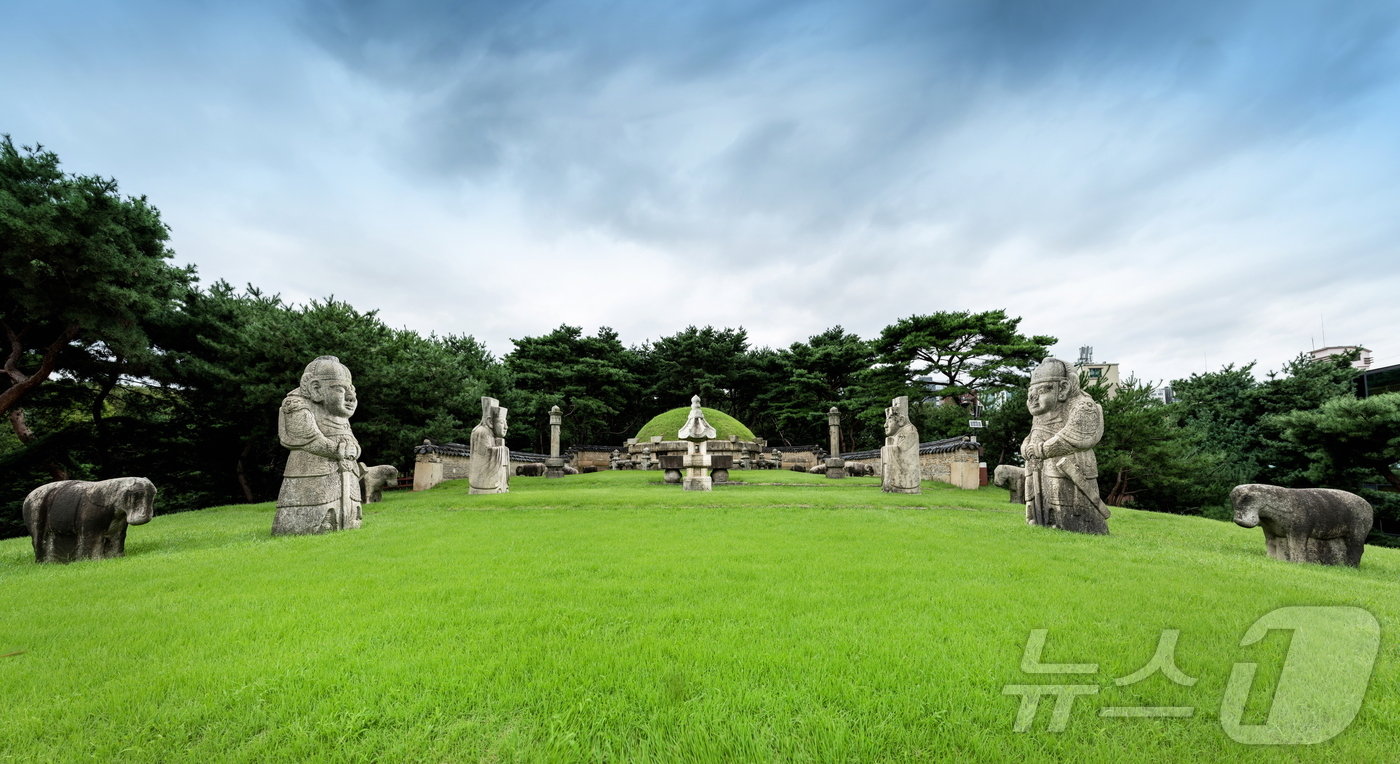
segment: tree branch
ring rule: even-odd
[[[15,383],[0,393],[0,413],[7,412],[13,407],[32,389],[49,378],[56,367],[60,353],[76,336],[80,328],[77,324],[70,324],[45,350],[39,368],[32,374],[27,375],[18,369],[18,357],[20,353],[13,347],[11,353],[6,362],[6,372]],[[13,343],[18,342],[19,336],[6,326],[6,331]]]

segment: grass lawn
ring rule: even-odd
[[[1283,564],[1265,557],[1262,532],[1204,519],[1115,509],[1111,537],[1088,537],[1028,527],[1002,490],[961,491],[929,482],[920,496],[882,494],[872,477],[837,481],[791,472],[733,472],[737,484],[700,494],[660,483],[660,472],[608,472],[557,479],[515,478],[510,495],[468,496],[464,480],[419,493],[393,492],[366,508],[364,529],[323,536],[271,538],[272,504],[237,506],[166,516],[130,531],[125,559],[60,566],[35,566],[27,538],[0,545],[0,760],[241,761],[609,761],[890,760],[1395,760],[1400,739],[1400,657],[1393,631],[1400,618],[1400,550],[1368,548],[1359,570]],[[1245,746],[1222,732],[1220,703],[1234,663],[1260,664],[1245,721],[1262,724],[1290,637],[1281,630],[1246,648],[1239,641],[1254,620],[1284,605],[1356,605],[1371,611],[1384,628],[1381,650],[1360,714],[1340,736],[1314,746]],[[1050,696],[1028,732],[1012,731],[1021,698],[1004,694],[1006,684],[1094,684],[1098,693],[1078,698],[1063,732],[1048,732]],[[1113,682],[1149,663],[1163,629],[1180,629],[1175,665],[1199,682],[1187,688],[1159,673],[1126,687]],[[1044,663],[1098,663],[1094,675],[1023,674],[1022,655],[1031,629],[1048,629]],[[1101,707],[1192,706],[1192,718],[1099,718]]]

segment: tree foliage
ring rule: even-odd
[[[503,359],[512,380],[511,390],[502,392],[512,411],[511,421],[518,443],[538,452],[548,451],[548,412],[553,405],[561,406],[561,438],[565,444],[618,444],[636,430],[638,416],[629,410],[635,404],[639,361],[634,352],[623,346],[614,330],[602,326],[593,337],[585,336],[581,328],[565,324],[545,335],[512,340],[516,348]]]
[[[1084,388],[1103,407],[1104,435],[1095,450],[1098,459],[1100,491],[1106,503],[1121,506],[1132,506],[1177,513],[1197,513],[1211,498],[1208,481],[1203,480],[1216,463],[1216,456],[1187,430],[1177,425],[1173,410],[1153,397],[1154,385],[1129,378],[1110,394],[1106,386],[1090,385]]]
[[[1038,335],[1026,336],[1017,331],[1021,318],[1008,317],[1004,310],[990,310],[978,313],[967,311],[941,312],[904,318],[885,328],[875,344],[879,362],[896,370],[912,383],[915,377],[928,376],[943,396],[955,398],[1014,387],[1035,364],[1047,356],[1049,347],[1057,341],[1055,337]]]
[[[827,443],[828,415],[829,408],[850,409],[849,403],[860,398],[862,377],[874,361],[871,343],[837,325],[811,337],[806,342],[796,342],[775,355],[781,367],[769,375],[771,379],[764,406],[772,418],[771,438],[777,443],[789,445]],[[842,412],[848,420],[855,415],[856,411],[846,410]],[[852,430],[857,422],[849,421],[844,429]],[[857,442],[853,432],[850,441]]]
[[[146,330],[153,318],[171,309],[193,280],[193,269],[169,265],[168,232],[156,209],[143,198],[122,197],[115,179],[64,174],[56,155],[39,147],[16,147],[8,135],[0,138],[0,274],[0,330],[3,334],[4,375],[0,379],[0,413],[7,413],[20,440],[32,440],[20,407],[25,397],[64,366],[64,359],[89,350],[112,357],[145,353],[148,344]]]

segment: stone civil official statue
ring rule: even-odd
[[[279,411],[278,430],[281,444],[291,450],[285,469],[272,531],[274,535],[319,533],[360,527],[362,522],[360,480],[363,473],[359,463],[360,449],[348,421],[358,406],[350,371],[333,356],[321,356],[306,367],[299,386],[286,395]]]
[[[1028,523],[1082,533],[1107,534],[1109,511],[1101,499],[1097,482],[1097,463],[1093,448],[1103,436],[1102,408],[1080,389],[1076,372],[1061,359],[1048,358],[1035,369],[1031,377],[1026,405],[1033,416],[1031,434],[1023,441],[1021,452],[1025,462],[1025,493]]]
[[[916,494],[921,492],[921,470],[919,450],[919,434],[909,418],[909,396],[900,396],[892,400],[892,406],[886,409],[885,431],[886,437],[885,445],[881,449],[882,490],[886,492]]]
[[[481,400],[482,408],[482,420],[471,432],[471,454],[469,468],[469,494],[508,493],[508,474],[510,462],[510,450],[503,442],[507,431],[507,409],[500,407],[497,399],[483,396]]]

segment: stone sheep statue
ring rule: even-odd
[[[1230,495],[1236,524],[1246,528],[1263,527],[1268,554],[1276,559],[1293,562],[1310,562],[1320,564],[1358,566],[1373,522],[1373,509],[1367,501],[1352,493],[1330,489],[1294,489],[1262,484],[1247,484],[1234,487]]]
[[[865,463],[851,463],[847,462],[846,467],[848,475],[852,477],[872,477],[876,475],[873,465]]]
[[[517,476],[530,477],[541,477],[545,475],[546,468],[543,463],[529,463],[516,466],[515,473]]]
[[[86,559],[96,560],[122,556],[128,525],[140,525],[152,520],[156,489],[149,479],[138,477],[125,477],[96,482],[69,480],[45,484],[29,493],[22,505],[22,515],[32,539],[36,562],[69,562]]]
[[[386,487],[396,486],[400,475],[399,471],[393,465],[380,465],[372,467],[365,467],[361,465],[364,470],[363,484],[365,500],[366,503],[374,503],[382,501],[382,492]]]
[[[1003,464],[995,467],[993,481],[996,486],[1009,489],[1010,493],[1010,503],[1025,504],[1024,488],[1025,482],[1025,471],[1023,467]]]

